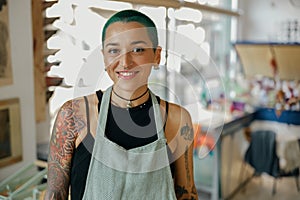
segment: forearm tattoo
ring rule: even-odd
[[[179,198],[183,196],[184,194],[188,194],[188,192],[185,188],[184,186],[180,186],[176,185],[175,187],[175,191],[177,198]]]
[[[190,183],[191,180],[189,167],[188,158],[188,146],[186,146],[185,155],[184,153],[185,162],[186,174],[188,183]]]
[[[197,200],[197,192],[195,187],[193,186],[192,190],[193,191],[189,192],[188,191],[184,186],[180,186],[176,185],[175,188],[176,197],[179,199],[180,199],[185,196],[188,196],[188,198],[183,198],[183,200]]]
[[[192,175],[190,169],[190,165],[189,150],[189,146],[193,140],[194,139],[194,135],[193,128],[188,125],[188,123],[185,124],[180,130],[180,134],[183,138],[184,140],[188,142],[188,145],[185,146],[184,157],[187,184],[190,185],[192,184]],[[186,189],[185,186],[181,186],[177,185],[175,186],[175,190],[177,198],[183,200],[197,200],[197,191],[194,185],[193,183],[193,185],[190,189]]]
[[[50,153],[48,159],[48,183],[47,194],[46,199],[67,199],[68,194],[69,182],[69,175],[70,171],[72,154],[75,147],[75,140],[78,132],[82,130],[86,126],[82,116],[79,116],[77,113],[79,106],[79,101],[74,101],[72,102],[68,102],[60,112],[57,117],[53,131],[50,143]]]

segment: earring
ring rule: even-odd
[[[107,68],[104,68],[104,71],[107,71]]]
[[[160,68],[158,64],[154,65],[153,66],[154,71],[155,70],[159,70]]]

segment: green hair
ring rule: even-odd
[[[155,50],[158,44],[158,40],[157,29],[153,21],[146,15],[138,11],[134,10],[125,10],[118,12],[111,16],[105,24],[102,31],[102,46],[103,48],[105,38],[106,36],[106,31],[109,26],[110,25],[116,22],[121,22],[125,23],[132,22],[137,22],[145,26],[147,29],[148,34],[153,46],[154,50]]]

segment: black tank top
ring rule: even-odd
[[[105,136],[110,140],[126,149],[130,149],[146,145],[157,140],[156,128],[154,120],[150,121],[154,118],[154,113],[152,107],[152,101],[150,97],[143,105],[131,108],[129,110],[115,106],[110,104],[108,112],[106,128],[105,132]],[[74,151],[71,164],[70,184],[71,188],[71,200],[81,200],[83,196],[92,152],[93,151],[94,139],[90,131],[89,109],[88,102],[86,97],[84,97],[86,107],[87,123],[87,134],[86,136]],[[134,127],[135,126],[131,127],[133,130],[121,130],[118,125],[120,123],[132,123],[131,119],[138,125],[144,127],[143,133],[144,133],[143,137],[135,137],[130,135],[125,132],[129,131],[134,132]],[[96,92],[99,103],[98,104],[98,113],[99,111],[103,93],[100,90]],[[170,166],[173,178],[174,176],[174,162]],[[168,147],[169,160],[171,158],[171,153]],[[168,115],[168,102],[166,105],[166,112]],[[161,98],[157,97],[159,104]]]

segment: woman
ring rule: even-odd
[[[105,24],[102,34],[102,52],[104,57],[105,69],[115,84],[104,92],[98,91],[94,94],[66,102],[61,108],[57,116],[50,143],[50,152],[48,162],[48,184],[46,199],[67,199],[70,187],[71,199],[187,199],[197,199],[197,192],[194,185],[192,152],[193,130],[190,115],[186,110],[179,106],[162,100],[151,92],[148,88],[147,81],[153,67],[159,66],[161,54],[161,49],[158,45],[157,31],[152,20],[142,13],[132,10],[125,10],[115,14]]]

